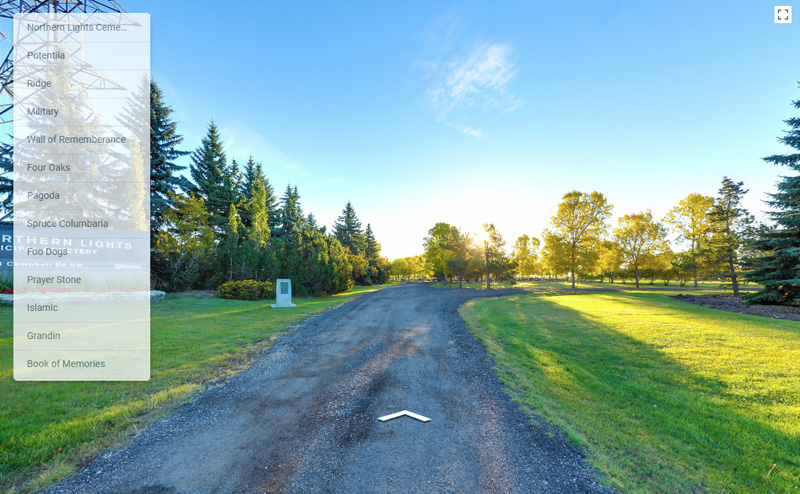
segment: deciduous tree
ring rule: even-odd
[[[517,273],[522,276],[527,277],[534,275],[539,271],[539,255],[540,241],[535,237],[530,237],[526,234],[522,234],[515,242],[512,254],[514,260],[517,264]]]
[[[457,228],[450,230],[449,249],[453,258],[445,260],[448,270],[459,278],[459,289],[463,288],[463,279],[469,269],[474,257],[474,249],[472,240],[469,234],[463,233]]]
[[[541,261],[543,273],[553,277],[569,274],[571,268],[567,251],[567,246],[563,236],[546,229],[542,234],[544,245],[542,252],[542,261]]]
[[[173,194],[169,201],[171,207],[164,212],[162,227],[156,238],[152,266],[152,276],[155,287],[170,290],[179,290],[194,287],[204,274],[204,268],[213,262],[214,232],[208,221],[208,216],[202,198],[179,196]]]
[[[490,279],[493,275],[496,282],[500,282],[512,279],[514,269],[517,267],[515,262],[509,256],[505,250],[505,242],[502,236],[497,230],[493,223],[488,223],[483,225],[486,237],[483,247],[483,252],[481,256],[484,260],[486,268],[487,278],[487,289],[490,289]]]
[[[695,193],[691,193],[665,216],[665,221],[677,231],[679,241],[684,241],[689,243],[688,257],[683,255],[682,262],[690,261],[695,287],[698,288],[698,269],[700,248],[706,244],[711,232],[710,213],[714,204],[714,198]]]
[[[624,261],[620,246],[615,242],[610,240],[606,240],[601,243],[599,250],[598,265],[598,273],[602,281],[603,279],[608,278],[612,284],[614,279],[619,277],[621,273],[621,268]]]
[[[571,191],[564,195],[556,215],[551,218],[552,229],[550,233],[559,237],[571,276],[572,288],[575,289],[575,278],[578,271],[586,272],[592,271],[597,259],[597,249],[601,240],[607,229],[606,221],[610,216],[612,207],[602,193],[596,192],[589,194],[576,191]]]
[[[452,240],[457,233],[458,229],[444,222],[438,222],[428,232],[428,236],[423,240],[424,257],[427,269],[436,276],[439,272],[443,277],[450,273],[450,271],[447,265],[447,260],[454,260],[454,254],[451,249],[452,244]]]
[[[619,226],[614,231],[614,239],[618,243],[624,260],[634,272],[637,290],[640,285],[640,268],[648,258],[655,257],[669,249],[666,239],[667,231],[659,222],[653,220],[651,212],[648,210],[640,213],[625,215],[619,219]]]

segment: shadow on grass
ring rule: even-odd
[[[772,396],[770,403],[736,403],[743,397],[729,392],[729,384],[721,380],[701,376],[652,347],[593,319],[576,310],[558,305],[551,297],[535,296],[535,304],[525,308],[525,297],[510,297],[505,301],[513,307],[496,306],[478,316],[485,343],[498,364],[503,381],[512,388],[515,400],[538,411],[564,430],[587,451],[591,461],[627,492],[792,492],[800,483],[800,442],[797,437],[780,430],[779,420],[769,421],[784,412],[770,407],[798,407],[800,401],[795,397]]]

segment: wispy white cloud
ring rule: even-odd
[[[347,177],[337,176],[329,176],[311,166],[307,166],[293,159],[262,134],[242,121],[237,120],[225,124],[220,130],[225,152],[229,160],[236,159],[241,170],[249,155],[253,154],[254,159],[262,163],[264,171],[273,184],[285,182],[296,185],[301,176],[305,185],[322,184],[326,187],[341,186],[348,182]]]
[[[277,167],[284,171],[306,175],[310,175],[310,171],[300,163],[296,162],[279,149],[268,139],[254,129],[240,121],[235,121],[225,125],[220,131],[224,144],[225,151],[229,159],[236,158],[239,164],[243,165],[249,155],[253,155],[255,160],[262,162],[266,170]]]
[[[439,119],[443,118],[453,110],[475,107],[507,111],[513,111],[523,103],[507,87],[517,72],[513,56],[513,48],[510,44],[494,42],[478,44],[464,55],[452,55],[441,64],[435,64],[439,73],[433,86],[426,91],[429,102],[439,111]]]
[[[481,130],[470,127],[456,127],[460,132],[466,135],[480,139],[486,138],[484,134]]]

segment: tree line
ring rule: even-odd
[[[759,283],[763,288],[756,293],[745,296],[749,302],[780,304],[800,303],[800,175],[783,177],[767,203],[772,209],[769,223],[758,224],[740,202],[747,192],[743,183],[724,176],[715,197],[693,192],[676,204],[663,219],[655,219],[650,209],[623,215],[614,227],[608,223],[612,209],[605,195],[596,191],[589,193],[574,190],[565,194],[547,229],[543,231],[540,238],[524,235],[516,239],[510,253],[505,250],[505,243],[493,224],[484,225],[483,240],[477,240],[457,227],[444,223],[436,223],[423,241],[424,255],[397,259],[392,264],[392,274],[399,277],[432,277],[445,281],[450,277],[456,277],[461,288],[463,279],[497,281],[534,277],[569,278],[574,290],[577,279],[609,281],[633,279],[638,289],[643,280],[653,284],[657,280],[693,283],[696,288],[700,280],[718,280],[728,283],[734,294],[739,295],[740,284],[744,281]],[[784,120],[790,129],[778,141],[800,151],[800,118]],[[765,157],[766,162],[785,166],[800,173],[800,153]],[[671,230],[678,244],[673,246],[667,238]],[[795,109],[800,109],[799,100],[792,103]]]
[[[155,81],[143,79],[117,121],[133,133],[132,142],[150,142],[150,173],[149,180],[151,285],[155,288],[173,291],[200,288],[215,288],[228,281],[252,280],[260,283],[282,277],[293,279],[292,288],[298,294],[325,295],[344,291],[355,285],[383,284],[388,278],[388,261],[380,255],[381,250],[370,224],[363,226],[352,204],[348,202],[330,232],[312,214],[303,212],[298,187],[289,185],[279,198],[260,163],[251,154],[243,164],[227,157],[217,125],[212,118],[198,147],[192,152],[181,149],[184,139],[160,88]],[[0,210],[5,217],[13,207],[13,164],[10,144],[0,146]],[[147,193],[139,193],[123,198],[129,210],[146,209]],[[145,183],[148,178],[141,166],[128,181]],[[77,197],[90,209],[93,199],[91,195]],[[99,119],[81,123],[88,127],[99,125]],[[132,162],[127,156],[114,156],[121,163]],[[188,156],[189,167],[178,164],[179,159]],[[63,87],[65,101],[76,101],[68,96],[68,87]],[[149,114],[149,128],[140,124]],[[105,163],[104,174],[115,172]],[[85,168],[89,171],[96,163],[87,162]]]
[[[633,279],[638,289],[643,279],[652,284],[657,280],[685,282],[693,281],[696,287],[699,280],[728,280],[737,295],[747,241],[758,228],[753,227],[753,217],[739,204],[746,191],[741,183],[725,177],[717,198],[694,193],[681,200],[661,221],[655,219],[649,210],[623,215],[613,227],[608,223],[613,208],[604,194],[596,191],[589,193],[574,190],[565,194],[547,229],[539,237],[524,235],[517,238],[508,253],[502,236],[493,224],[483,225],[482,239],[477,240],[457,227],[441,222],[433,225],[423,243],[424,254],[417,258],[403,258],[392,262],[392,274],[399,276],[429,276],[444,280],[451,276],[458,279],[460,286],[464,279],[500,282],[520,278],[569,278],[574,289],[578,280],[610,281]],[[667,240],[670,227],[677,235],[677,241],[686,243],[688,249],[676,252]]]
[[[365,229],[349,201],[330,232],[318,223],[314,215],[303,211],[297,186],[288,185],[279,199],[261,164],[251,154],[242,166],[234,159],[228,160],[217,125],[212,118],[199,146],[191,153],[178,148],[184,143],[161,90],[155,81],[145,81],[140,90],[150,92],[150,146],[151,278],[154,287],[169,290],[183,290],[197,288],[215,288],[226,281],[239,280],[267,281],[285,277],[293,280],[292,289],[299,294],[326,295],[348,290],[354,284],[367,285],[384,283],[388,278],[388,261],[380,255],[381,248],[368,223]],[[181,173],[186,167],[176,163],[177,159],[189,154],[188,178]]]

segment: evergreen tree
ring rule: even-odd
[[[366,260],[368,264],[368,270],[369,280],[371,283],[382,284],[388,281],[388,260],[380,257],[381,246],[376,240],[370,224],[368,224],[364,236],[364,251],[362,255]]]
[[[261,254],[259,267],[260,265],[259,278],[261,280],[271,281],[280,277],[281,273],[281,253],[282,243],[277,237],[271,236],[268,244]]]
[[[760,291],[747,297],[751,303],[778,304],[788,304],[800,301],[800,173],[800,153],[776,155],[763,158],[766,162],[788,167],[796,173],[792,176],[784,176],[777,186],[777,192],[770,195],[771,199],[766,203],[775,210],[769,213],[776,226],[761,232],[752,247],[764,255],[756,261],[754,270],[745,275],[748,280],[762,284],[764,288]],[[790,129],[778,141],[796,150],[800,151],[800,116],[784,120]],[[800,109],[800,99],[791,103],[795,109]]]
[[[242,179],[242,186],[241,193],[246,199],[250,199],[252,196],[252,192],[256,181],[259,181],[266,186],[266,178],[263,172],[262,166],[260,162],[255,162],[255,161],[251,153],[244,167]]]
[[[365,257],[371,264],[377,262],[379,258],[381,247],[377,242],[374,235],[369,223],[365,231],[364,242],[364,253]]]
[[[300,198],[296,186],[293,188],[288,184],[281,201],[280,220],[278,235],[283,239],[285,243],[293,243],[299,240],[299,233],[303,228],[305,221],[304,215],[300,203]]]
[[[748,192],[743,187],[743,182],[735,182],[727,177],[723,177],[722,185],[708,216],[711,227],[711,235],[705,247],[701,246],[701,255],[712,268],[716,268],[722,277],[731,279],[733,294],[738,296],[738,272],[740,268],[740,250],[753,219],[741,205],[741,199]]]
[[[354,255],[360,255],[364,250],[365,239],[361,223],[357,216],[351,203],[348,201],[341,215],[334,225],[334,235],[340,243]]]
[[[330,282],[330,275],[328,267],[328,249],[323,235],[318,230],[310,229],[301,233],[302,237],[300,252],[301,259],[299,269],[294,277],[297,286],[292,285],[299,293],[308,294],[318,294],[323,295],[327,294],[327,286]]]
[[[234,205],[230,204],[228,213],[224,227],[225,231],[224,236],[217,246],[217,276],[223,281],[246,278],[249,274],[247,267],[247,259],[240,247],[243,229],[238,213]]]
[[[347,251],[335,237],[331,236],[324,236],[328,247],[328,252],[329,262],[333,270],[330,293],[337,293],[346,291],[353,287],[354,281],[352,277],[352,267],[349,262],[348,258]]]
[[[155,81],[150,82],[150,171],[151,179],[150,190],[151,230],[156,231],[160,226],[163,213],[171,204],[170,197],[186,182],[185,178],[176,174],[187,167],[174,163],[180,157],[190,153],[176,148],[183,142],[183,136],[177,134],[177,122],[171,120],[172,108],[164,102],[163,93]]]
[[[279,223],[279,213],[278,202],[275,195],[274,190],[268,179],[264,175],[261,163],[255,161],[252,155],[249,155],[248,160],[245,165],[242,177],[241,193],[246,204],[252,200],[254,187],[256,181],[260,181],[265,190],[264,202],[268,216],[268,222],[271,229],[274,229]],[[243,224],[246,226],[250,226],[250,218],[248,208],[244,207],[241,212]]]
[[[305,220],[305,224],[307,229],[316,230],[320,231],[322,234],[326,234],[326,226],[320,226],[314,214],[309,212]]]
[[[149,199],[146,193],[147,187],[146,183],[148,179],[145,169],[144,158],[138,139],[130,139],[128,146],[128,163],[129,167],[128,176],[128,180],[130,187],[124,191],[127,205],[124,209],[127,211],[127,228],[132,231],[148,232],[147,217],[146,209],[149,204]],[[154,238],[150,235],[151,247],[154,243]],[[150,226],[152,229],[152,222]]]
[[[295,276],[299,293],[325,296],[349,289],[353,285],[350,276],[351,269],[344,250],[336,240],[327,236],[317,228],[308,228],[301,232],[300,258],[299,267]]]
[[[0,218],[4,217],[11,212],[13,201],[13,161],[12,157],[13,149],[12,145],[5,143],[0,143]],[[5,220],[0,220],[0,223],[10,222],[10,217]]]
[[[140,83],[138,97],[132,98],[119,119],[120,124],[134,132],[134,136],[143,144],[149,140],[150,162],[150,203],[151,231],[154,239],[161,227],[166,210],[175,204],[171,198],[179,188],[186,188],[186,179],[178,174],[185,166],[177,165],[174,161],[190,152],[176,149],[183,141],[183,136],[177,134],[177,122],[172,120],[173,109],[165,103],[163,93],[156,82],[145,78]],[[149,129],[141,125],[142,120],[149,114]],[[143,106],[142,101],[149,101],[149,108]]]
[[[194,183],[188,185],[188,192],[194,193],[204,200],[210,215],[210,222],[219,235],[224,231],[230,206],[240,204],[240,178],[234,162],[228,165],[216,123],[212,119],[209,125],[207,135],[202,139],[200,147],[192,153],[192,163],[189,168]]]
[[[268,223],[268,214],[265,201],[266,189],[257,177],[251,192],[251,198],[246,204],[246,212],[250,220],[250,225],[245,227],[245,240],[242,246],[250,274],[245,277],[260,280],[269,279],[269,274],[275,274],[274,265],[276,261],[275,254],[271,249],[272,245],[270,241],[270,231]]]
[[[248,213],[251,219],[251,224],[248,230],[248,238],[251,239],[258,248],[263,248],[268,244],[270,236],[270,232],[268,224],[268,214],[265,197],[267,193],[265,187],[258,178],[252,187],[252,197],[247,206]]]

